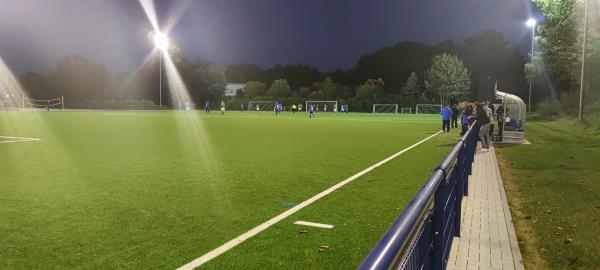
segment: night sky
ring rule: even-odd
[[[155,1],[160,23],[177,22],[169,35],[188,57],[208,60],[223,68],[234,63],[257,63],[266,68],[276,64],[309,64],[328,72],[338,67],[351,68],[362,54],[371,52],[383,46],[390,46],[402,40],[410,40],[433,44],[446,40],[460,42],[465,38],[483,30],[495,30],[504,33],[510,45],[519,45],[524,53],[529,49],[530,32],[523,23],[532,13],[530,0],[417,0],[413,1],[385,0],[198,0],[167,1]],[[137,0],[0,0],[0,57],[18,74],[28,71],[48,72],[63,56],[79,54],[108,67],[112,72],[133,71],[153,48],[147,33],[152,29]]]

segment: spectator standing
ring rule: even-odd
[[[457,109],[457,104],[453,104],[452,108],[452,117],[451,126],[452,128],[456,128],[458,127],[458,123],[457,125],[459,114],[460,114],[458,108]]]
[[[484,103],[476,103],[476,115],[477,125],[479,128],[479,138],[481,142],[482,147],[482,151],[485,152],[489,151],[490,142],[489,131],[490,126],[491,122],[486,112],[485,105]]]
[[[487,114],[490,120],[490,124],[489,133],[490,138],[493,138],[494,124],[494,115],[491,102],[489,101],[487,101],[484,107]]]
[[[448,106],[450,105],[446,105],[442,110],[440,114],[441,114],[442,118],[442,127],[443,131],[448,132],[446,133],[450,132],[450,122],[452,115],[452,109]]]

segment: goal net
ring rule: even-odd
[[[46,110],[55,109],[64,109],[64,98],[62,97],[57,98],[53,99],[33,99],[25,97],[23,97],[22,106],[22,108],[42,109]]]
[[[306,107],[303,109],[308,112],[311,105],[314,107],[315,112],[338,112],[338,105],[337,101],[306,101]]]
[[[21,94],[15,94],[3,91],[1,81],[0,84],[0,110],[11,110],[18,109],[22,107],[22,99],[23,95]]]
[[[274,111],[277,101],[249,101],[247,108],[248,111]]]
[[[13,100],[5,99],[0,99],[0,110],[6,110],[19,109],[21,106],[21,104],[18,104],[20,103]]]
[[[439,114],[441,113],[442,105],[438,104],[417,104],[416,107],[416,114]]]
[[[401,108],[401,109],[400,113],[403,114],[412,114],[412,108],[408,107],[406,108]]]
[[[373,104],[373,113],[398,113],[398,104]]]

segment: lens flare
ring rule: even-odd
[[[212,179],[219,179],[221,174],[220,167],[210,140],[209,134],[204,125],[205,117],[200,117],[194,112],[186,112],[175,115],[176,119],[178,133],[182,142],[188,142],[180,145],[182,154],[188,156],[190,160],[196,160],[200,161],[200,165],[205,168]],[[180,107],[192,107],[194,103],[184,82],[177,68],[177,64],[169,52],[169,42],[167,34],[177,20],[172,17],[166,27],[164,32],[160,30],[157,16],[152,0],[139,0],[152,26],[153,30],[151,37],[155,45],[154,56],[159,50],[161,59],[164,64],[164,70],[169,88],[169,92],[173,105]],[[217,207],[221,208],[223,204],[231,203],[224,188],[218,183],[211,181],[207,184],[212,190],[211,194],[214,200],[218,202]],[[180,9],[181,12],[186,9]]]
[[[7,67],[1,57],[0,59],[0,108],[10,108],[15,109],[21,107],[23,99],[25,96],[25,92],[22,87],[18,80],[14,75],[11,70]]]
[[[170,42],[169,41],[168,37],[164,34],[160,32],[155,32],[152,34],[152,38],[154,43],[157,48],[163,51],[166,51],[169,47]]]

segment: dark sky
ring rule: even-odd
[[[402,40],[412,40],[431,44],[450,39],[458,42],[482,30],[494,30],[504,33],[510,45],[520,45],[525,53],[530,40],[530,31],[523,25],[531,11],[530,0],[342,0],[181,0],[175,1],[157,0],[156,6],[161,25],[178,18],[170,36],[188,57],[205,59],[224,67],[229,64],[247,62],[269,67],[275,64],[309,64],[327,71],[337,67],[348,68],[354,65],[360,56],[384,46],[390,46]],[[106,66],[113,72],[135,70],[152,48],[148,36],[151,26],[137,0],[0,0],[0,56],[18,75],[29,70],[47,72],[64,56],[79,54]]]

